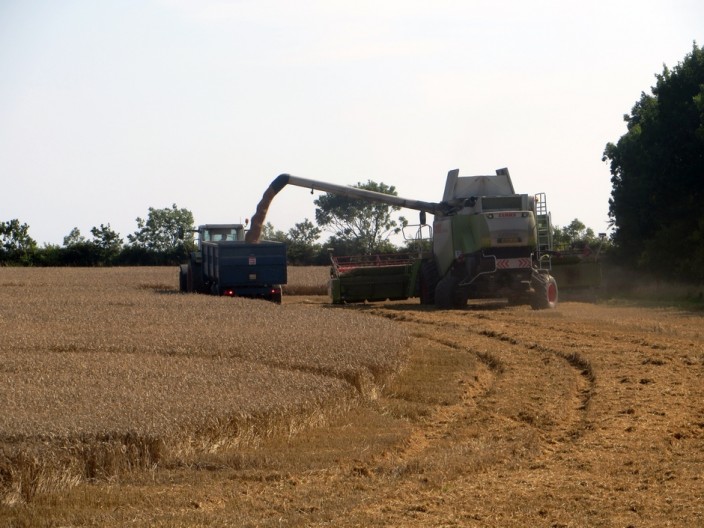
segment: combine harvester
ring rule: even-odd
[[[246,237],[248,243],[257,243],[270,204],[276,194],[288,184],[352,198],[377,202],[420,211],[420,225],[426,226],[426,213],[434,215],[432,230],[432,252],[401,256],[332,257],[332,273],[329,288],[333,303],[373,301],[419,297],[421,304],[434,305],[441,309],[462,308],[470,298],[506,298],[512,303],[530,304],[534,309],[555,308],[558,300],[557,281],[550,275],[551,223],[543,193],[536,195],[516,194],[508,170],[504,168],[496,171],[496,175],[460,177],[458,169],[449,171],[442,202],[429,202],[409,199],[377,192],[282,174],[272,182],[259,204]]]

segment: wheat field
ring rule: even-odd
[[[330,277],[330,266],[288,266],[288,284],[283,286],[283,293],[289,295],[327,295],[327,284]]]
[[[169,464],[189,464],[204,454],[255,444],[257,439],[281,430],[289,434],[371,397],[399,369],[408,337],[390,321],[323,305],[278,305],[263,301],[177,293],[177,269],[167,268],[108,268],[102,269],[0,268],[0,399],[4,411],[0,416],[0,485],[4,502],[28,500],[36,493],[93,478],[112,478],[123,472]]]

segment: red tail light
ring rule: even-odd
[[[234,297],[236,294],[234,289],[226,289],[224,290],[223,291],[223,295],[227,296]]]

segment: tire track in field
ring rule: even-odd
[[[475,359],[474,369],[457,370],[458,400],[448,404],[433,405],[430,415],[411,423],[412,429],[406,443],[363,466],[354,466],[357,474],[386,475],[394,484],[379,490],[365,508],[370,518],[387,517],[392,510],[397,521],[406,520],[409,511],[429,513],[438,505],[424,499],[425,490],[443,487],[448,474],[454,479],[476,479],[522,466],[541,468],[551,460],[559,461],[561,455],[574,449],[575,442],[586,430],[587,415],[594,379],[591,365],[582,357],[563,350],[550,348],[541,340],[526,339],[524,335],[499,328],[504,321],[479,317],[468,320],[468,312],[410,310],[402,312],[386,307],[375,307],[368,312],[378,316],[390,318],[410,327],[414,339],[423,339],[448,355],[461,354]],[[482,379],[481,385],[469,387],[471,381],[477,377]],[[411,369],[418,358],[410,357]]]
[[[457,428],[472,412],[476,412],[477,404],[492,388],[496,379],[503,371],[503,366],[500,361],[488,354],[477,353],[477,359],[478,367],[474,374],[466,371],[457,373],[456,383],[461,390],[456,403],[441,405],[434,405],[432,415],[427,419],[423,421],[422,426],[413,429],[406,444],[396,452],[396,456],[402,461],[405,468],[414,461],[428,458],[424,454],[429,450],[436,449],[439,442],[452,436],[452,430]],[[463,345],[451,339],[445,338],[439,338],[424,332],[419,332],[415,338],[420,338],[445,348],[457,354],[472,354]]]
[[[472,403],[488,412],[530,427],[541,436],[544,449],[554,452],[558,444],[575,441],[589,428],[588,417],[589,404],[594,392],[596,376],[590,362],[578,352],[562,350],[547,345],[540,337],[545,336],[550,340],[551,332],[531,333],[526,341],[524,335],[525,324],[512,325],[516,318],[514,313],[508,314],[513,323],[506,328],[496,329],[503,325],[502,312],[496,311],[489,317],[484,313],[463,311],[451,312],[421,311],[417,310],[400,312],[386,308],[374,308],[371,312],[377,315],[432,329],[436,341],[473,354],[494,373],[491,388],[483,394],[474,395]]]

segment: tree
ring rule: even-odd
[[[0,222],[0,260],[14,261],[26,264],[30,263],[33,255],[37,248],[37,243],[33,240],[29,234],[29,226],[25,223],[21,224],[17,218],[6,222]]]
[[[280,230],[275,229],[271,222],[267,222],[262,228],[261,239],[264,240],[283,242],[286,242],[286,233]]]
[[[329,241],[343,245],[350,252],[368,254],[393,249],[388,237],[399,232],[400,228],[398,222],[392,218],[392,212],[401,209],[398,207],[376,202],[327,193],[320,196],[314,202],[317,207],[315,214],[318,226],[332,229],[333,234]],[[358,183],[355,187],[396,196],[397,192],[395,187],[369,180],[365,183]]]
[[[60,254],[62,264],[72,266],[95,266],[99,264],[99,256],[96,246],[85,238],[77,227],[74,227],[68,235],[64,237],[63,241],[64,247]]]
[[[74,227],[69,234],[63,238],[63,245],[68,248],[74,246],[81,244],[85,244],[86,240],[77,227]]]
[[[673,69],[664,68],[650,94],[643,93],[625,119],[628,131],[617,142],[606,144],[603,159],[610,161],[612,189],[609,214],[615,228],[613,239],[622,261],[660,275],[679,279],[704,280],[704,186],[704,50],[694,43],[692,51]]]
[[[93,243],[97,249],[102,262],[110,265],[119,254],[123,244],[123,240],[118,233],[113,230],[108,222],[107,226],[101,224],[99,228],[94,227],[90,230],[93,237]]]
[[[78,228],[74,227],[69,234],[63,238],[64,247],[60,254],[62,263],[67,265],[80,266],[110,265],[114,263],[121,251],[123,242],[119,234],[110,228],[110,223],[106,226],[102,224],[98,227],[91,228],[92,240],[88,240],[83,236]]]
[[[185,254],[193,243],[193,233],[194,221],[193,214],[188,210],[184,208],[179,209],[175,203],[171,208],[157,209],[150,207],[147,219],[137,218],[138,231],[127,236],[130,244],[138,248],[142,248],[151,251],[166,254]]]
[[[580,220],[575,218],[570,224],[564,227],[555,226],[553,234],[553,244],[557,249],[566,248],[585,248],[583,247],[598,245],[599,241],[591,228],[587,228]]]
[[[293,228],[289,229],[286,236],[286,242],[288,245],[288,258],[291,263],[298,264],[309,264],[313,262],[316,256],[320,251],[320,245],[317,241],[321,233],[321,229],[317,227],[306,217],[303,222],[296,223]]]

